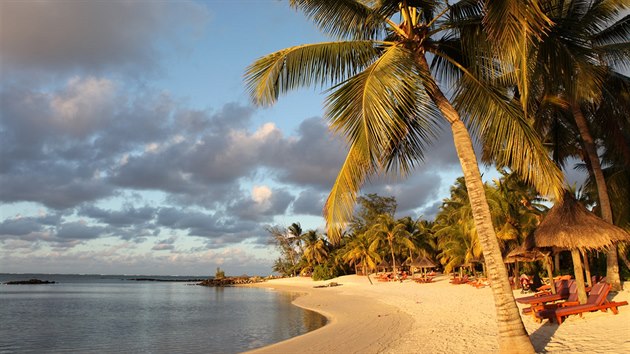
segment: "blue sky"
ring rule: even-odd
[[[282,97],[275,107],[261,108],[251,105],[241,80],[246,66],[262,55],[293,45],[325,40],[312,24],[282,1],[26,1],[0,1],[0,261],[0,272],[167,274],[207,275],[220,267],[230,274],[269,274],[276,252],[268,244],[265,227],[300,222],[304,229],[323,229],[322,206],[346,152],[342,141],[328,133],[322,114],[322,96],[317,89],[306,89]],[[396,196],[400,215],[433,217],[455,178],[462,172],[447,133],[429,152],[427,161],[407,180],[375,179],[364,191]]]

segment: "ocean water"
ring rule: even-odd
[[[290,305],[298,294],[271,291],[266,289],[235,287],[213,288],[191,285],[184,282],[149,282],[127,280],[141,276],[43,275],[16,275],[0,274],[0,283],[12,280],[26,280],[34,278],[59,282],[51,285],[0,285],[0,353],[235,353],[241,352],[281,341],[321,327],[327,322],[322,315]],[[169,277],[172,281],[178,277]],[[179,277],[187,279],[196,277]]]

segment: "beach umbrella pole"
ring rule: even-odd
[[[586,280],[585,278],[586,283],[589,287],[593,285],[592,282],[591,277],[590,266],[588,256],[587,250],[586,252],[585,250],[581,252],[582,254],[583,262],[585,270],[586,276]]]
[[[552,263],[552,262],[549,256],[544,256],[544,261],[548,275],[550,283],[550,286],[552,294],[556,294],[557,290],[556,290],[553,276]]]
[[[587,303],[587,297],[585,287],[584,276],[580,254],[580,250],[573,248],[571,251],[572,258],[574,267],[575,279],[577,285],[578,299],[581,305]]]

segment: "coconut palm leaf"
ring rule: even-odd
[[[277,100],[279,95],[301,87],[310,86],[323,86],[340,82],[351,76],[375,60],[378,53],[372,41],[351,41],[347,42],[329,42],[296,46],[284,49],[260,58],[246,68],[245,77],[245,84],[251,98],[259,105],[266,106],[274,104]]]
[[[375,38],[376,35],[384,31],[389,17],[371,7],[367,6],[363,2],[352,0],[290,0],[291,7],[300,10],[321,29],[325,33],[338,38],[367,39]]]
[[[325,206],[325,214],[330,225],[338,225],[348,220],[352,214],[358,191],[368,174],[389,169],[397,169],[403,176],[419,161],[423,160],[425,147],[436,138],[438,116],[428,97],[419,86],[418,74],[408,68],[414,68],[413,58],[406,48],[399,46],[384,47],[380,58],[366,69],[335,88],[326,101],[326,115],[330,121],[331,129],[344,135],[350,144],[350,150],[337,178]],[[328,230],[333,244],[338,238],[334,230]]]
[[[554,163],[548,158],[540,136],[533,128],[530,123],[523,115],[519,107],[498,89],[484,84],[467,76],[462,78],[462,85],[456,95],[455,104],[467,119],[468,123],[481,139],[487,156],[491,156],[499,168],[508,166],[527,182],[531,184],[542,194],[560,198],[562,194],[561,186],[564,176]]]

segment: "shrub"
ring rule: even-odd
[[[319,265],[315,266],[312,275],[313,280],[326,280],[334,278],[338,276],[338,275],[334,268],[328,267],[327,265],[323,264],[324,265]]]

